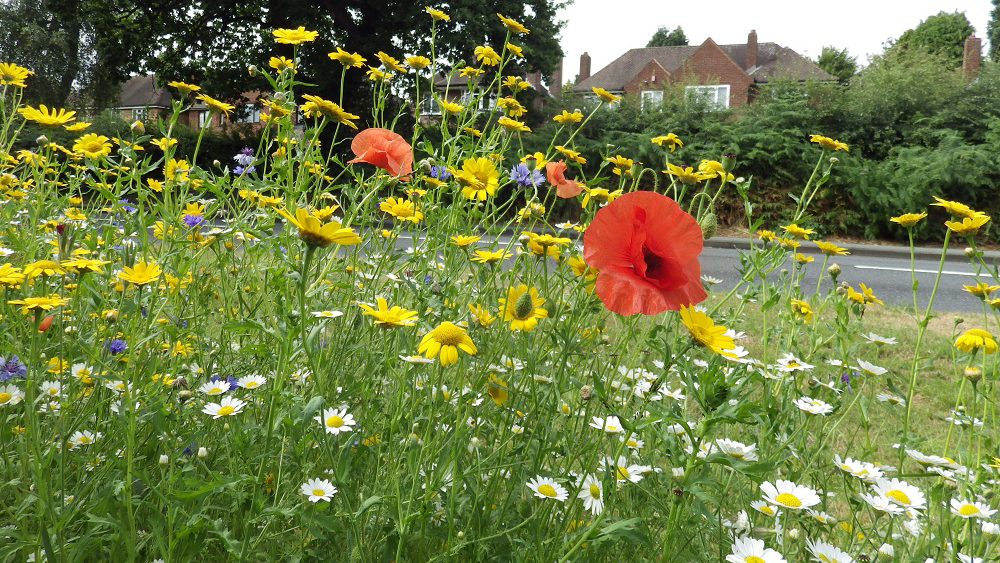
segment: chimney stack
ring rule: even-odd
[[[589,78],[591,74],[591,59],[588,53],[585,52],[581,55],[580,60],[580,68],[577,83],[578,84]]]
[[[557,100],[561,99],[563,85],[562,82],[563,59],[560,57],[556,68],[551,75],[549,81],[549,91],[552,97]]]
[[[748,39],[746,47],[746,51],[745,70],[749,71],[751,69],[757,66],[758,44],[756,30],[751,30],[748,36]]]
[[[977,77],[981,66],[982,50],[981,39],[971,35],[965,40],[962,67],[963,76],[965,80],[970,82]]]

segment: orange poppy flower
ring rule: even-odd
[[[597,295],[610,311],[624,315],[642,314],[651,315],[702,302],[707,296],[700,280],[700,265],[697,258],[703,247],[702,233],[695,219],[670,198],[653,192],[640,191],[623,194],[598,212],[584,234],[584,259],[588,265],[598,270],[595,289]]]
[[[356,135],[352,141],[351,150],[357,157],[347,162],[352,163],[364,162],[383,169],[395,176],[408,176],[412,171],[413,154],[411,146],[399,135],[387,129],[375,128],[369,128]]]
[[[583,189],[582,185],[575,181],[566,179],[564,174],[567,167],[565,161],[558,161],[556,162],[550,162],[546,164],[546,173],[548,183],[556,187],[557,196],[561,198],[571,198],[580,194]]]

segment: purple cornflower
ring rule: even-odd
[[[244,147],[240,152],[233,157],[234,161],[241,167],[246,167],[253,163],[254,159],[253,150],[248,147]]]
[[[106,341],[104,345],[105,349],[112,355],[116,355],[126,351],[127,349],[127,344],[125,340],[121,339],[113,339],[109,341]]]
[[[192,228],[199,226],[204,220],[204,217],[200,215],[185,215],[182,217],[182,221],[187,227]]]
[[[441,181],[445,181],[452,177],[451,173],[449,173],[445,167],[436,166],[432,166],[430,170],[430,176],[437,179]]]
[[[125,212],[130,214],[136,212],[137,208],[131,205],[127,199],[121,199],[118,203],[122,204],[121,207]]]
[[[7,381],[13,378],[26,378],[27,365],[20,361],[18,355],[14,355],[8,360],[6,360],[2,357],[0,357],[0,382]]]
[[[238,381],[236,377],[230,376],[224,377],[216,376],[212,376],[209,381],[212,382],[228,381],[230,390],[236,389],[238,386]]]
[[[851,387],[851,383],[852,375],[850,372],[845,372],[841,374],[841,382],[846,384],[848,393],[852,393],[853,391]]]
[[[544,178],[538,170],[529,170],[526,164],[520,163],[513,167],[510,173],[511,179],[515,181],[520,187],[537,187],[544,182]]]
[[[252,174],[256,171],[254,166],[249,166],[245,168],[242,166],[236,166],[233,170],[233,174],[237,176],[247,175]]]

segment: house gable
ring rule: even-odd
[[[692,82],[701,85],[729,85],[729,107],[740,107],[748,102],[750,85],[754,83],[754,79],[720,47],[709,37],[681,66],[676,75],[679,80]]]
[[[623,91],[627,93],[633,93],[648,90],[661,90],[671,82],[671,74],[655,59],[650,61],[623,87]]]

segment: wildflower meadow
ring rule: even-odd
[[[376,87],[370,116],[353,115],[296,80],[296,57],[317,35],[303,28],[273,30],[274,42],[294,46],[295,55],[252,68],[270,81],[261,142],[209,167],[175,155],[179,115],[197,101],[227,116],[234,108],[192,84],[173,81],[173,114],[116,138],[90,133],[76,112],[21,103],[33,73],[10,60],[0,67],[0,561],[312,561],[735,562],[996,561],[999,553],[996,330],[1000,274],[976,249],[976,234],[991,218],[947,199],[890,220],[910,230],[920,222],[939,221],[945,243],[964,246],[980,280],[964,289],[938,272],[932,292],[968,291],[982,300],[982,312],[941,327],[933,306],[905,308],[874,330],[882,310],[878,282],[836,265],[851,261],[846,249],[816,238],[809,207],[848,145],[818,134],[801,139],[801,150],[816,161],[811,179],[797,189],[793,216],[765,217],[756,212],[752,179],[740,177],[739,155],[704,154],[699,166],[680,166],[670,156],[685,140],[667,130],[653,139],[663,161],[644,166],[612,151],[595,175],[585,176],[573,137],[589,118],[617,100],[602,90],[585,109],[555,116],[560,127],[545,152],[524,153],[523,80],[503,74],[528,28],[502,15],[506,44],[480,47],[462,74],[473,88],[469,101],[435,99],[442,112],[404,139],[384,101],[402,73],[438,74],[433,52],[397,60],[385,53],[330,52],[330,73],[366,73]],[[718,227],[714,206],[721,194],[740,199],[756,243],[732,264],[732,291],[714,291],[718,280],[702,277],[698,256]],[[11,148],[28,123],[79,135],[70,146],[40,136],[31,151]],[[799,283],[810,268],[824,273],[816,287]],[[499,113],[477,112],[482,98],[498,100]],[[449,15],[429,7],[423,15],[439,23]],[[420,113],[418,102],[398,111]]]

